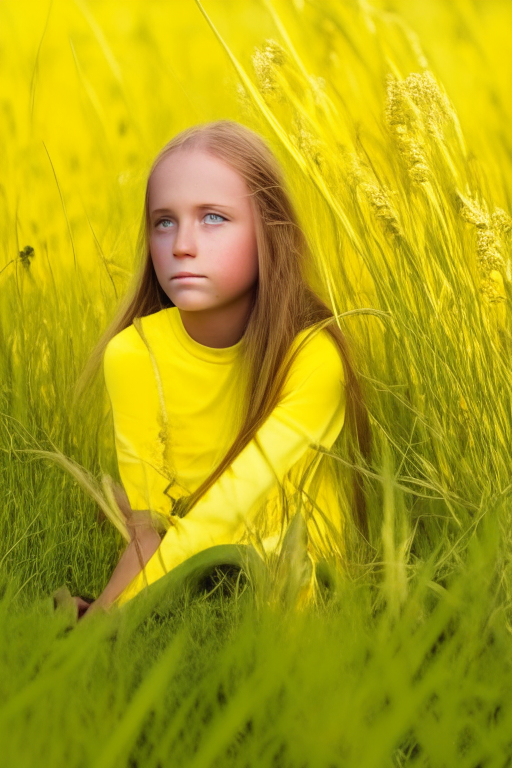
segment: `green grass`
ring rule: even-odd
[[[5,152],[1,185],[0,328],[0,723],[0,768],[207,768],[380,768],[404,766],[487,768],[512,765],[511,539],[512,389],[510,384],[511,316],[512,149],[509,138],[511,65],[504,44],[512,29],[512,10],[502,2],[363,3],[265,2],[246,0],[226,12],[225,3],[143,3],[137,1],[45,6],[2,3],[0,31],[4,65],[10,84],[0,103],[0,143]],[[64,608],[54,612],[50,594],[60,586],[92,599],[101,592],[123,547],[122,537],[71,473],[33,450],[60,451],[96,479],[117,473],[111,420],[101,375],[79,403],[73,403],[73,385],[136,267],[134,245],[142,211],[145,171],[164,142],[187,124],[232,116],[265,135],[285,168],[295,203],[316,257],[309,278],[353,338],[368,400],[377,452],[366,472],[370,528],[369,560],[350,547],[346,572],[335,575],[321,605],[297,612],[290,603],[289,583],[275,580],[276,569],[216,572],[212,561],[200,579],[186,569],[161,580],[118,612],[75,624]]]
[[[65,611],[54,612],[47,597],[17,611],[6,593],[1,603],[2,623],[9,628],[2,647],[3,765],[36,765],[44,755],[45,765],[99,766],[285,766],[446,766],[507,765],[510,758],[512,653],[500,586],[502,570],[498,532],[491,525],[480,543],[473,543],[466,567],[443,588],[434,588],[428,566],[418,570],[408,598],[398,615],[377,604],[368,583],[343,582],[324,608],[292,615],[264,604],[255,608],[249,588],[233,593],[233,576],[210,597],[165,587],[144,606],[144,600],[133,600],[124,614],[94,617],[75,626]]]

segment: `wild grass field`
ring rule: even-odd
[[[512,766],[512,390],[510,381],[512,273],[512,103],[510,99],[512,6],[504,0],[245,0],[3,1],[0,7],[1,70],[0,441],[1,499],[0,536],[0,768],[246,768],[491,768]],[[134,270],[146,175],[154,155],[175,133],[191,124],[225,117],[240,121],[264,135],[285,168],[294,201],[316,256],[309,278],[351,336],[368,400],[376,450],[370,467],[359,467],[366,479],[371,544],[366,560],[353,548],[321,605],[298,611],[266,574],[212,576],[185,590],[183,569],[145,601],[132,600],[122,610],[76,623],[64,608],[54,612],[51,592],[66,584],[73,595],[99,596],[125,543],[89,491],[106,473],[118,479],[110,410],[100,369],[88,391],[77,400],[73,389],[95,343],[128,287]],[[55,452],[75,462],[64,469]]]

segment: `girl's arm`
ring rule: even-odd
[[[109,581],[101,594],[87,609],[87,614],[100,608],[108,608],[135,576],[141,572],[142,568],[148,561],[158,548],[161,542],[160,536],[151,523],[151,516],[148,510],[132,510],[127,496],[123,488],[117,484],[113,484],[113,491],[118,505],[125,519],[131,540],[121,557]]]
[[[91,613],[93,609],[108,608],[134,578],[141,572],[142,568],[157,550],[161,542],[160,534],[152,528],[153,527],[140,527],[136,535],[127,546],[102,593],[88,608],[87,613]]]
[[[343,424],[345,412],[345,391],[343,365],[337,350],[328,338],[317,335],[314,342],[299,355],[283,398],[255,435],[225,471],[184,518],[173,517],[173,524],[167,531],[154,555],[150,557],[143,573],[139,573],[115,600],[115,605],[121,605],[194,554],[212,546],[237,541],[277,482],[282,483],[286,473],[311,448],[319,445],[330,449]],[[123,439],[128,447],[127,456],[134,452],[126,435]]]

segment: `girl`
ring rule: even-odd
[[[260,136],[234,121],[220,120],[183,130],[162,149],[149,172],[140,242],[144,260],[136,286],[96,350],[97,360],[104,351],[104,377],[113,412],[118,467],[124,488],[116,497],[131,530],[131,540],[104,591],[91,606],[75,597],[79,612],[123,604],[194,554],[218,544],[252,542],[261,552],[279,552],[292,511],[300,508],[308,533],[307,554],[313,564],[330,554],[343,559],[344,523],[339,484],[324,451],[332,448],[346,421],[354,449],[367,457],[370,443],[368,420],[344,338],[331,311],[306,283],[303,275],[308,248],[289,197],[278,161]],[[365,535],[367,526],[361,484],[355,478],[351,510],[357,527]],[[314,567],[310,583],[306,587],[305,600],[315,596]]]

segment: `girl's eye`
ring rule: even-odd
[[[216,217],[217,217],[217,220],[226,221],[225,217],[215,213],[209,213],[205,215],[205,218],[209,216]],[[166,223],[164,222],[172,223],[170,219],[166,218],[162,218],[164,219],[159,220],[157,224],[157,226]],[[169,226],[165,226],[162,228],[170,228]]]

